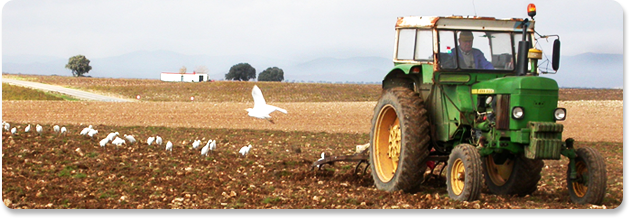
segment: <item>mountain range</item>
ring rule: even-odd
[[[285,81],[292,82],[310,82],[379,83],[385,75],[393,66],[391,58],[377,57],[362,57],[340,58],[324,57],[311,60],[287,60],[270,58],[256,55],[211,56],[207,55],[187,55],[169,51],[139,51],[112,57],[90,59],[92,70],[86,75],[94,77],[111,78],[133,78],[160,79],[160,72],[177,72],[184,65],[190,73],[200,66],[208,67],[210,79],[222,80],[231,67],[239,63],[248,63],[256,69],[256,73],[260,73],[269,67],[278,67],[283,69]],[[616,54],[585,53],[572,56],[562,56],[558,74],[544,74],[543,76],[556,79],[561,87],[586,88],[620,88],[624,87],[623,66],[623,54]],[[11,56],[2,55],[2,72],[15,74],[58,75],[71,76],[71,71],[65,68],[69,58],[62,58],[46,56],[26,55]]]

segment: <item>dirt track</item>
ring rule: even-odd
[[[100,125],[123,126],[153,126],[209,128],[244,129],[265,129],[287,131],[301,131],[343,133],[368,133],[375,102],[338,102],[316,103],[272,103],[277,106],[288,110],[288,115],[277,112],[272,114],[275,124],[266,121],[247,117],[245,109],[251,107],[249,103],[156,102],[113,103],[99,102],[34,101],[2,101],[2,120],[12,122],[50,124]],[[568,119],[562,122],[565,127],[564,137],[571,137],[579,141],[590,141],[623,142],[623,101],[567,101],[559,103],[559,107],[565,107],[568,112]]]

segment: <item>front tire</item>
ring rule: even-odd
[[[537,190],[537,184],[541,178],[541,173],[544,163],[542,160],[534,160],[526,158],[522,155],[498,154],[492,154],[482,158],[486,184],[491,193],[501,195],[512,195],[525,196],[532,193]]]
[[[591,204],[600,205],[605,197],[607,179],[606,174],[606,168],[604,160],[598,151],[589,147],[584,147],[576,150],[575,166],[576,168],[577,176],[575,180],[570,179],[570,168],[567,172],[567,184],[571,200],[578,204]]]
[[[467,144],[460,144],[453,149],[449,157],[447,167],[447,188],[450,198],[460,201],[473,201],[479,198],[483,185],[483,178],[480,154],[474,145]]]
[[[402,190],[406,192],[415,192],[421,184],[426,167],[425,160],[429,154],[429,126],[423,102],[420,96],[410,89],[402,87],[396,87],[384,91],[374,110],[374,114],[370,136],[370,158],[372,175],[376,186],[379,190],[391,191]]]

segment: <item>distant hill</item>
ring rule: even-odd
[[[205,66],[210,70],[209,74],[212,79],[221,80],[233,65],[240,63],[250,63],[259,73],[267,68],[277,66],[285,71],[285,80],[291,82],[356,82],[379,83],[393,65],[391,58],[379,57],[368,57],[336,58],[324,57],[312,60],[297,61],[276,59],[253,55],[218,56],[200,55],[186,55],[168,51],[138,51],[118,56],[103,58],[90,58],[93,69],[88,75],[94,77],[117,78],[142,78],[159,79],[161,72],[176,72],[185,65],[190,73],[198,66]],[[559,72],[553,75],[542,75],[557,80],[561,87],[596,88],[623,88],[623,54],[607,54],[585,53],[580,55],[570,56],[562,56]],[[70,75],[70,71],[64,68],[69,58],[58,58],[46,56],[3,56],[2,72],[42,75]]]

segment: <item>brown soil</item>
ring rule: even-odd
[[[500,196],[484,193],[479,201],[469,202],[450,201],[442,177],[429,177],[419,193],[386,192],[375,189],[370,172],[353,174],[354,163],[341,162],[317,171],[310,171],[310,164],[318,158],[321,152],[336,155],[352,154],[356,145],[367,143],[374,102],[344,103],[272,103],[288,110],[289,114],[273,113],[275,124],[247,116],[244,109],[250,107],[251,103],[171,102],[144,102],[122,103],[37,101],[2,101],[3,120],[19,126],[22,133],[12,135],[2,131],[2,164],[3,201],[10,208],[617,208],[623,200],[622,148],[622,101],[581,101],[559,102],[568,112],[564,136],[577,139],[576,147],[591,146],[599,150],[606,159],[608,181],[607,194],[602,205],[577,205],[570,202],[565,180],[567,159],[546,162],[536,193],[525,197]],[[110,146],[105,151],[96,145],[109,131],[135,135],[138,140],[145,141],[148,136],[159,135],[175,144],[172,154],[163,150],[163,146],[148,146],[143,142],[115,149]],[[203,145],[209,138],[218,140],[218,150],[207,157],[202,157],[190,145],[193,139],[203,139]],[[27,123],[42,124],[47,132],[42,136],[22,132]],[[93,125],[100,131],[95,139],[78,135],[79,130],[88,125]],[[67,136],[56,136],[49,131],[54,124],[65,125],[71,131]],[[237,152],[239,148],[248,144],[253,144],[252,154],[241,158]]]

